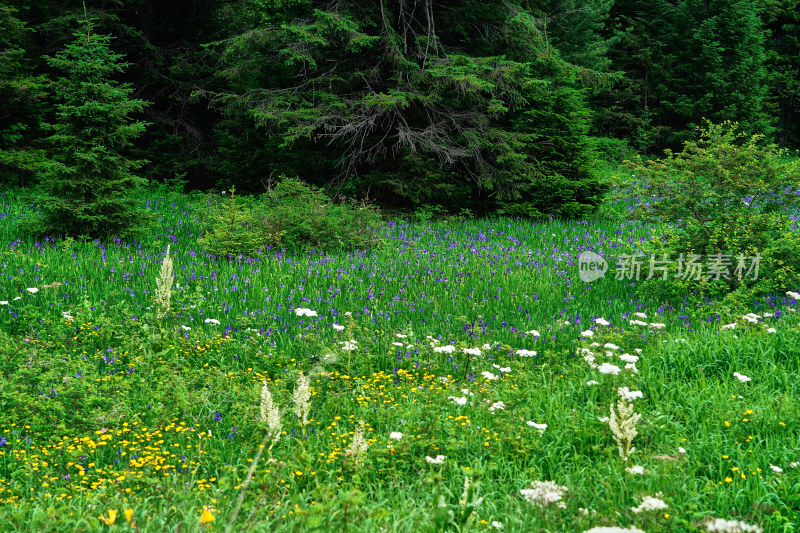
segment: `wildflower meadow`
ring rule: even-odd
[[[578,258],[585,251],[605,257],[633,254],[660,227],[621,216],[636,202],[621,186],[595,217],[581,221],[453,218],[437,221],[385,220],[380,230],[381,245],[369,251],[291,253],[266,247],[253,257],[209,255],[198,245],[207,198],[154,190],[137,198],[138,205],[157,221],[152,232],[137,241],[22,240],[19,236],[34,209],[13,192],[0,195],[0,531],[531,532],[799,531],[800,527],[800,308],[800,294],[790,291],[757,300],[748,312],[721,314],[702,299],[668,307],[638,293],[639,280],[608,272],[597,280],[581,281]]]

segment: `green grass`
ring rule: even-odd
[[[762,301],[753,310],[772,315],[753,324],[740,317],[712,317],[690,304],[673,310],[639,298],[631,284],[606,278],[588,286],[577,280],[574,256],[588,246],[611,253],[631,249],[654,228],[606,217],[571,223],[554,220],[535,224],[506,219],[386,225],[386,246],[378,251],[290,257],[274,249],[253,260],[209,258],[197,246],[202,199],[179,196],[142,198],[142,205],[161,218],[158,228],[141,243],[16,242],[31,211],[11,194],[0,199],[0,302],[0,368],[0,529],[12,531],[225,531],[266,428],[259,420],[261,384],[266,381],[282,411],[283,434],[256,466],[233,531],[491,531],[495,520],[507,531],[582,531],[601,525],[635,526],[647,531],[702,531],[709,516],[741,520],[769,531],[796,531],[800,523],[800,460],[800,338],[795,303],[786,297]],[[608,423],[602,422],[622,385],[644,393],[633,405],[640,416],[631,460],[621,461]],[[172,247],[176,278],[169,317],[158,320],[152,295],[166,244]],[[565,485],[564,508],[531,504],[519,492],[538,479]],[[312,375],[311,423],[302,428],[293,412],[292,395],[299,372]],[[619,353],[638,355],[637,373],[601,374],[583,359],[582,347],[621,367]],[[358,465],[347,453],[359,420],[364,420],[369,448]],[[668,509],[634,513],[644,496],[660,494]],[[634,311],[665,328],[630,325]],[[466,478],[474,480],[465,504],[460,503]],[[298,317],[295,308],[315,309],[316,317]],[[110,510],[119,511],[113,526],[103,524]],[[447,456],[442,465],[429,464],[424,457]],[[642,476],[625,471],[632,464],[644,467]],[[433,346],[454,345],[453,353],[433,351]],[[359,349],[348,352],[341,343],[353,339]],[[538,352],[531,358],[516,354],[521,348]],[[542,433],[526,423],[548,424]],[[462,351],[479,346],[480,357]],[[734,371],[753,379],[740,383]],[[735,330],[719,330],[736,319]],[[505,409],[488,409],[501,400]],[[593,322],[603,316],[611,326]]]

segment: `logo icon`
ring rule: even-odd
[[[608,269],[608,265],[605,259],[596,253],[588,251],[584,251],[578,256],[579,276],[582,281],[588,283],[603,277]]]

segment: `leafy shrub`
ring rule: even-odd
[[[800,173],[798,162],[788,165],[780,161],[785,152],[772,145],[761,145],[762,135],[746,135],[738,130],[738,123],[713,124],[707,121],[707,127],[699,127],[699,139],[685,143],[681,153],[667,151],[664,158],[645,162],[640,159],[625,162],[642,178],[639,196],[653,199],[640,204],[633,214],[646,220],[666,222],[670,225],[663,235],[655,236],[643,246],[646,261],[668,259],[668,279],[662,279],[663,270],[643,284],[644,292],[672,302],[688,296],[717,298],[722,309],[742,308],[760,294],[794,289],[800,286],[800,235],[794,222],[789,217],[788,209],[800,204],[797,186]],[[681,253],[687,260],[690,254],[702,255],[701,272],[687,276],[686,264],[676,261]],[[720,277],[706,270],[714,261],[714,254],[723,254]],[[758,271],[746,271],[757,263]]]
[[[380,240],[376,231],[381,223],[380,213],[373,206],[340,197],[337,204],[320,189],[306,184],[298,178],[281,176],[278,184],[261,198],[261,202],[255,210],[258,225],[267,233],[273,235],[281,235],[283,244],[288,250],[297,251],[307,249],[368,248],[378,244]]]
[[[280,234],[265,232],[252,212],[241,200],[236,200],[235,189],[231,189],[230,199],[220,204],[212,203],[210,210],[210,220],[206,221],[207,230],[199,240],[200,244],[206,251],[221,256],[241,255],[253,256],[266,245],[278,245],[280,241]]]
[[[636,159],[637,153],[626,140],[607,137],[595,137],[591,139],[595,150],[598,154],[600,158],[610,163],[618,164],[626,160]]]

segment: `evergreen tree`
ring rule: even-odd
[[[796,0],[762,0],[762,11],[768,32],[768,37],[766,42],[767,70],[769,93],[767,98],[770,112],[776,119],[776,139],[781,147],[800,147],[800,2]]]
[[[127,159],[123,153],[145,129],[146,123],[135,120],[128,115],[142,111],[147,102],[131,98],[131,86],[114,81],[112,76],[122,72],[129,65],[120,61],[123,57],[110,51],[110,36],[94,34],[88,19],[86,32],[75,33],[75,40],[55,56],[46,58],[48,65],[66,73],[51,83],[50,89],[57,100],[55,122],[49,126],[53,133],[46,140],[49,146],[49,159],[41,165],[41,182],[45,195],[40,200],[45,232],[78,236],[124,236],[136,233],[146,218],[126,197],[137,186],[147,181],[133,174],[145,161]]]
[[[30,38],[32,31],[17,15],[18,11],[0,1],[0,183],[6,175],[9,182],[13,180],[24,186],[27,172],[33,169],[40,156],[35,144],[39,131],[38,125],[46,108],[46,94],[44,90],[45,77],[35,72],[26,49],[31,43]]]
[[[718,122],[729,120],[738,121],[744,131],[769,135],[773,126],[766,109],[767,85],[766,57],[764,48],[765,30],[759,14],[758,0],[679,0],[655,0],[644,2],[621,0],[612,7],[608,32],[616,36],[610,49],[611,68],[625,71],[626,79],[601,95],[596,101],[600,108],[597,124],[603,134],[626,135],[638,149],[654,144],[655,148],[676,147],[706,118]]]
[[[586,138],[582,120],[572,120],[584,114],[585,105],[574,86],[580,69],[564,60],[542,29],[547,15],[517,3],[494,0],[399,2],[293,0],[261,3],[261,24],[220,45],[220,76],[228,90],[208,92],[213,105],[232,119],[243,116],[251,119],[267,143],[282,139],[268,169],[287,172],[285,152],[303,153],[302,162],[316,162],[314,174],[333,179],[318,184],[349,193],[366,191],[392,205],[442,204],[454,210],[469,208],[479,214],[499,210],[522,214],[585,214],[594,208],[602,188],[589,169],[586,143],[574,142],[573,135]],[[566,193],[571,206],[564,208],[561,187],[537,188],[532,181],[591,182],[589,194]],[[547,161],[570,160],[576,164],[555,170]],[[523,120],[519,117],[531,109],[542,111]],[[318,172],[320,162],[328,164],[327,172]],[[546,140],[534,130],[549,131]],[[519,207],[534,201],[537,207]],[[241,161],[253,161],[243,153]],[[544,195],[559,188],[559,194]]]

